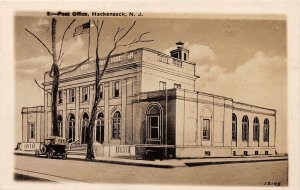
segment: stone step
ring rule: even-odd
[[[71,150],[67,151],[67,154],[70,155],[86,155],[86,151],[80,151],[74,150]]]
[[[74,151],[86,151],[87,148],[85,147],[71,147],[71,149],[69,150]]]

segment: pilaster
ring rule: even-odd
[[[126,136],[126,116],[127,118],[126,112],[126,108],[127,102],[126,104],[127,90],[127,79],[123,79],[121,83],[122,84],[121,87],[122,88],[121,91],[121,113],[122,111],[121,116],[121,144],[125,144]]]
[[[104,83],[104,140],[103,144],[109,144],[110,135],[109,124],[110,123],[109,120],[110,119],[109,112],[109,96],[110,84],[111,83],[108,82]]]
[[[80,131],[80,111],[79,106],[80,96],[79,89],[80,91],[79,87],[76,87],[75,90],[75,139],[77,140],[79,139],[81,134]]]

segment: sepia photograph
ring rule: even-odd
[[[211,187],[267,188],[289,187],[291,165],[288,136],[288,127],[290,127],[289,90],[290,86],[289,71],[288,16],[284,14],[220,14],[142,11],[135,9],[131,11],[119,9],[88,11],[80,9],[71,11],[60,9],[26,11],[20,10],[15,11],[12,16],[13,44],[12,76],[14,104],[9,105],[13,110],[14,126],[10,126],[13,133],[12,170],[6,174],[11,176],[13,185],[23,184],[45,186],[75,184],[91,184],[99,188],[103,185],[120,184],[126,189],[130,189],[130,185],[141,185],[146,188],[170,186],[198,188]],[[299,86],[299,80],[295,84]]]

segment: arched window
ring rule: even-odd
[[[268,142],[269,140],[269,120],[266,118],[264,121],[264,133],[263,138],[264,142]]]
[[[253,141],[259,141],[259,126],[260,128],[259,124],[259,120],[256,116],[253,121]]]
[[[87,113],[84,113],[82,119],[82,133],[81,140],[82,144],[86,144],[88,142],[89,138],[88,126],[89,124],[89,117]]]
[[[97,115],[96,128],[96,141],[102,144],[104,140],[104,115],[102,112]]]
[[[120,138],[120,129],[121,119],[121,115],[119,111],[118,111],[116,112],[115,112],[112,118],[112,138]]]
[[[62,116],[60,115],[57,116],[58,126],[58,136],[62,137],[63,135],[62,120]]]
[[[68,139],[69,137],[69,142],[71,142],[75,141],[75,118],[74,114],[71,113],[69,116],[69,122],[68,120],[69,130],[69,135]]]
[[[247,115],[243,116],[242,121],[242,140],[244,141],[248,141],[249,131],[249,121],[247,116],[245,116]]]
[[[237,139],[237,118],[235,114],[233,112],[232,117],[232,141],[236,141]]]
[[[147,140],[154,141],[159,141],[161,138],[161,108],[157,105],[154,104],[154,105],[149,106],[147,112]]]

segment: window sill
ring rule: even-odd
[[[162,139],[158,139],[156,138],[157,139],[152,138],[151,139],[147,139],[147,141],[160,141]]]
[[[111,138],[110,140],[114,141],[118,141],[122,139],[120,138]]]
[[[120,97],[113,97],[109,99],[120,99],[122,97],[118,96]]]

